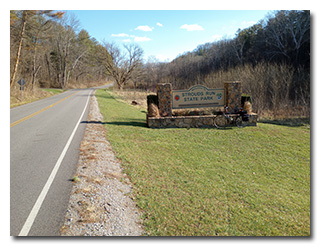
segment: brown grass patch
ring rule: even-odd
[[[29,87],[25,87],[23,91],[23,97],[21,97],[21,92],[20,87],[19,87],[15,85],[10,89],[10,108],[18,106],[25,104],[42,99],[54,95],[53,93],[47,92],[41,89],[36,87],[32,90],[30,86]]]
[[[98,158],[93,154],[91,155],[86,157],[86,159],[90,160],[94,160]]]
[[[128,89],[120,90],[114,89],[113,92],[118,96],[122,98],[122,100],[126,102],[127,103],[132,105],[132,101],[134,101],[138,103],[139,104],[133,106],[140,108],[141,109],[147,110],[147,96],[150,94],[156,94],[154,93],[149,91],[141,90],[136,90]]]
[[[114,178],[119,180],[125,176],[121,173],[117,173],[105,172],[103,173],[105,178],[114,179]]]

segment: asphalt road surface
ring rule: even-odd
[[[86,124],[82,122],[87,120],[90,98],[94,88],[70,90],[55,96],[14,108],[10,110],[10,232],[11,236],[59,236],[59,229],[63,224],[72,186],[71,180],[75,172],[79,154],[80,143],[83,137]]]

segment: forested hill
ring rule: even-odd
[[[199,45],[194,51],[185,53],[174,60],[172,64],[184,63],[192,70],[188,74],[200,75],[205,75],[213,71],[226,70],[240,65],[249,64],[254,66],[262,62],[278,64],[284,64],[289,65],[296,69],[304,69],[308,70],[310,67],[310,11],[278,11],[272,16],[252,26],[242,30],[239,29],[235,38]]]
[[[160,62],[153,58],[149,58],[147,62],[143,61],[143,49],[133,44],[120,49],[117,45],[105,43],[101,44],[81,28],[76,18],[59,11],[42,11],[22,10],[20,11],[10,11],[10,81],[11,94],[20,95],[16,80],[21,77],[30,82],[27,87],[41,86],[46,87],[69,87],[73,83],[76,88],[83,83],[90,87],[92,82],[106,81],[107,75],[115,81],[119,88],[130,87],[155,90],[157,83],[172,83],[174,89],[186,89],[195,84],[202,84],[212,88],[222,87],[225,81],[241,81],[244,93],[251,94],[254,110],[259,113],[270,111],[277,113],[286,112],[298,112],[303,111],[303,115],[309,115],[310,102],[310,11],[276,11],[254,25],[242,30],[238,30],[234,38],[217,41],[200,45],[193,51],[185,53],[169,63]]]
[[[108,57],[106,50],[95,38],[89,36],[89,33],[83,29],[81,31],[79,22],[74,16],[58,11],[41,10],[37,11],[31,10],[24,10],[18,11],[10,10],[10,73],[11,77],[10,86],[15,85],[16,79],[22,77],[27,81],[29,81],[28,86],[59,87],[63,88],[67,87],[71,81],[77,84],[82,82],[87,83],[94,81],[105,80],[106,76],[105,68],[103,63]]]
[[[244,91],[252,96],[255,110],[260,112],[264,110],[271,110],[276,111],[280,109],[285,110],[296,107],[304,106],[309,107],[310,101],[310,11],[275,11],[263,20],[254,25],[242,30],[238,29],[234,39],[227,39],[201,45],[191,52],[187,52],[177,58],[170,63],[158,65],[158,81],[171,82],[175,89],[188,88],[196,83],[212,87],[221,87],[225,81],[231,81],[238,80],[242,81]]]

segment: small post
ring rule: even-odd
[[[21,94],[21,101],[23,98],[23,91],[24,87],[23,87],[26,83],[26,81],[22,78],[17,82],[20,86]]]

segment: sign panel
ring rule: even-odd
[[[220,107],[225,105],[225,93],[224,89],[208,89],[207,87],[200,85],[196,85],[187,90],[172,90],[172,108],[175,109],[193,108],[214,107]]]
[[[19,80],[18,83],[21,87],[22,86],[27,83],[25,81],[23,78]]]

